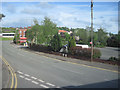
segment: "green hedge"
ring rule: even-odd
[[[77,56],[82,56],[83,57],[90,58],[91,56],[91,48],[83,48],[79,46],[74,47],[70,48],[70,54]],[[94,52],[93,58],[100,58],[101,54],[100,50],[96,49],[93,49],[93,54]]]
[[[120,60],[119,58],[114,57],[110,57],[109,60],[112,61],[116,61]]]

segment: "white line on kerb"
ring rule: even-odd
[[[32,76],[31,78],[36,80],[37,78]]]
[[[40,84],[40,86],[46,88],[50,88],[42,84]]]
[[[46,83],[46,84],[52,86],[56,86],[50,83]]]
[[[20,75],[19,76],[19,77],[24,78],[24,76]]]
[[[22,72],[18,71],[16,71],[20,74],[24,74]]]
[[[25,79],[29,81],[32,79],[26,78]]]
[[[40,84],[38,82],[34,81],[32,81],[32,83],[36,84]]]
[[[25,74],[24,75],[28,77],[31,75]]]
[[[40,79],[38,79],[38,81],[42,82],[46,82]]]

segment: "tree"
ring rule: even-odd
[[[20,36],[19,38],[19,33],[18,32],[20,31],[16,30],[15,35],[13,41],[13,42],[17,44],[18,42],[19,44]]]
[[[76,46],[76,44],[74,36],[71,36],[68,42],[68,50],[71,50],[69,49]]]
[[[56,24],[52,22],[49,18],[45,17],[43,21],[42,20],[41,25],[39,25],[37,20],[35,18],[34,21],[34,25],[35,23],[34,27],[33,25],[31,29],[27,30],[26,34],[27,38],[31,41],[32,45],[33,43],[37,44],[50,45],[50,42],[53,37],[55,34],[56,32],[57,34],[57,29]]]
[[[67,27],[56,27],[61,30],[69,31],[71,30]]]
[[[82,28],[78,28],[74,31],[74,35],[81,37],[80,38],[80,42],[78,43],[83,44],[87,44],[88,43],[88,39],[87,30]]]
[[[51,43],[51,46],[53,50],[53,51],[57,52],[55,51],[59,51],[62,46],[61,36],[57,33],[56,33],[52,39],[50,43]]]
[[[109,37],[110,36],[107,41],[107,46],[114,47],[120,47],[120,32],[119,30],[118,34],[113,34],[109,33]]]
[[[37,44],[37,37],[39,33],[40,27],[41,26],[37,24],[35,25],[30,29],[26,31],[26,37],[30,40],[33,45],[33,43]]]
[[[45,38],[45,43],[46,45],[50,45],[50,42],[53,36],[57,33],[57,29],[56,24],[51,21],[48,17],[45,17],[43,21],[42,20],[43,30],[43,34]]]
[[[99,30],[98,28],[98,41],[100,44],[101,45],[106,46],[107,45],[107,41],[108,37],[106,31],[105,33],[104,29],[100,28]]]

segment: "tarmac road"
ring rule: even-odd
[[[118,54],[119,50],[118,48],[110,47],[106,47],[104,48],[96,48],[100,50],[102,54],[101,59],[107,60],[111,57],[115,57],[118,58],[118,56],[119,52]]]
[[[43,55],[38,55],[31,52],[25,51],[20,49],[15,45],[11,45],[9,41],[3,41],[2,51],[3,55],[2,53],[3,56],[13,68],[15,71],[17,75],[17,88],[74,88],[72,87],[77,88],[118,88],[118,74],[117,72],[107,71],[103,69],[94,68],[90,67],[87,67],[83,65],[79,65],[65,62],[57,60],[57,59],[47,57]]]

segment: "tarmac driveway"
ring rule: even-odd
[[[119,48],[110,47],[107,47],[103,48],[96,48],[100,50],[102,54],[101,59],[107,60],[111,57],[113,56],[114,57],[118,58],[118,53],[120,50]]]

